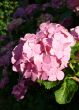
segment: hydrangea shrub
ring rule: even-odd
[[[16,10],[14,8],[11,10],[15,10],[12,16],[14,18],[8,19],[13,21],[7,21],[6,30],[6,35],[2,35],[3,31],[1,32],[0,39],[0,74],[0,89],[4,90],[9,87],[12,94],[16,99],[18,101],[22,100],[27,100],[28,104],[31,108],[31,103],[34,103],[37,99],[38,101],[40,96],[36,95],[39,93],[34,93],[34,96],[30,97],[30,96],[34,91],[36,88],[44,97],[47,94],[48,99],[52,98],[53,100],[55,99],[57,103],[61,104],[65,104],[69,103],[74,96],[78,89],[79,77],[79,25],[78,27],[79,23],[78,9],[78,4],[79,4],[78,0],[75,0],[71,5],[71,0],[53,0],[49,1],[35,0],[34,4],[32,1],[27,1],[28,4],[23,6],[23,4],[19,6]],[[12,14],[13,11],[7,14],[7,17],[9,17],[8,15]],[[32,101],[28,103],[28,99]],[[19,5],[17,3],[17,1],[15,5]],[[29,91],[32,91],[30,95]],[[36,100],[32,98],[37,98]],[[43,100],[41,100],[42,104]],[[13,2],[9,2],[12,3],[11,6]],[[33,91],[30,90],[32,90],[33,87]],[[28,96],[29,98],[26,97]],[[31,100],[33,99],[34,101]]]

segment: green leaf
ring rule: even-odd
[[[64,82],[61,87],[61,88],[55,91],[55,98],[57,103],[61,104],[65,104],[70,102],[73,97],[75,92],[77,91],[78,87],[78,86],[74,80],[67,78],[64,80]]]
[[[79,70],[75,75],[79,77]]]
[[[75,72],[75,68],[74,70],[75,66],[75,64],[74,66],[71,62],[69,65],[71,69]]]
[[[76,55],[76,54],[79,50],[79,43],[78,41],[75,45],[75,46],[72,47],[71,52],[71,59],[74,59]]]
[[[50,89],[54,87],[58,84],[56,81],[51,81],[50,83],[50,81],[38,80],[37,82],[42,85],[44,85],[46,89]]]

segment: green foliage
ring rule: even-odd
[[[0,36],[2,34],[6,34],[7,29],[7,25],[11,20],[12,19],[12,15],[16,7],[18,7],[18,1],[14,1],[4,0],[0,2]]]
[[[70,102],[78,88],[78,86],[74,80],[67,78],[65,78],[65,79],[61,87],[60,89],[59,87],[59,89],[55,91],[55,94],[56,102],[60,104],[65,104]]]
[[[79,70],[76,74],[76,76],[78,76],[79,78]]]
[[[79,51],[79,43],[78,41],[75,45],[75,46],[72,47],[71,52],[71,62],[74,62],[75,60],[76,53]]]
[[[75,72],[75,64],[74,66],[71,62],[69,65],[71,69]]]
[[[39,80],[37,81],[40,85],[44,85],[46,89],[50,89],[56,86],[57,85],[59,84],[55,81],[49,81]]]
[[[74,72],[74,75],[79,76],[78,74],[79,74],[78,70],[79,72],[79,54],[78,56],[79,50],[79,42],[77,42],[74,47],[72,47],[71,53],[71,57],[69,63],[70,61],[69,65],[70,69]]]

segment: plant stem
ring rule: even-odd
[[[79,83],[79,78],[75,76],[71,77],[72,79]]]

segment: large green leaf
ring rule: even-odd
[[[65,104],[70,102],[73,97],[75,92],[77,91],[78,87],[77,83],[73,80],[68,78],[67,77],[64,81],[64,82],[61,87],[61,88],[55,91],[55,98],[57,103],[61,104]]]
[[[50,89],[54,87],[58,84],[56,81],[48,81],[38,80],[37,82],[42,85],[44,85],[46,89]]]

